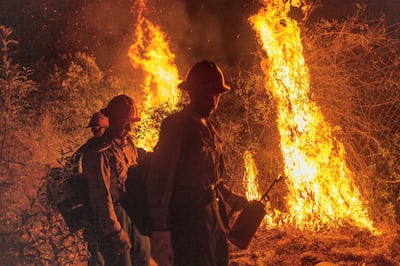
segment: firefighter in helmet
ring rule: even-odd
[[[90,128],[92,132],[94,137],[100,137],[104,134],[105,130],[109,127],[109,123],[108,119],[104,114],[100,112],[97,112],[92,115],[92,116],[87,127],[88,128]]]
[[[83,173],[88,182],[90,206],[93,212],[92,237],[89,241],[91,256],[89,265],[148,265],[150,258],[150,241],[148,237],[141,234],[137,229],[121,204],[120,200],[125,191],[128,168],[138,166],[138,151],[132,141],[130,134],[136,124],[140,119],[133,99],[125,95],[118,95],[109,102],[106,108],[101,111],[109,120],[109,126],[102,137],[98,138],[92,148],[84,153],[82,161]]]
[[[154,151],[150,167],[148,179],[148,200],[152,231],[151,235],[152,253],[154,259],[161,265],[191,266],[189,265],[218,266],[228,265],[228,249],[226,237],[227,220],[225,206],[225,202],[236,210],[242,209],[247,202],[245,198],[234,193],[223,183],[224,167],[222,152],[222,144],[214,124],[209,116],[217,109],[221,95],[231,89],[225,83],[222,71],[214,62],[204,60],[195,64],[189,71],[184,82],[179,85],[181,89],[188,92],[190,97],[190,103],[180,111],[167,117],[162,123],[159,141]]]
[[[71,156],[66,159],[66,168],[74,173],[78,173],[82,172],[81,164],[81,158],[83,154],[86,150],[90,149],[91,145],[96,142],[96,138],[101,137],[109,126],[109,122],[106,116],[100,112],[95,112],[92,116],[87,127],[91,129],[93,136],[87,140],[87,142],[78,148]]]

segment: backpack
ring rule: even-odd
[[[65,168],[58,167],[56,168],[52,168],[49,173],[48,186],[48,199],[53,205],[60,212],[71,232],[75,232],[88,226],[91,222],[91,211],[89,205],[89,194],[87,181],[82,173],[76,173]]]
[[[93,214],[89,205],[89,197],[90,195],[87,181],[83,173],[76,172],[75,162],[72,166],[67,163],[66,167],[52,168],[49,174],[48,191],[49,201],[53,203],[56,209],[59,210],[71,232],[75,232],[88,226],[93,223]],[[131,218],[132,221],[142,234],[149,235],[149,218],[147,202],[146,185],[146,175],[150,154],[142,149],[138,148],[138,156],[139,166],[128,168],[128,175],[125,186],[126,191],[120,200],[121,204]],[[79,159],[75,156],[72,161],[80,163],[82,154],[78,154]]]
[[[137,148],[138,152],[138,157],[139,165],[136,167],[132,167],[128,169],[128,174],[125,186],[126,191],[120,201],[121,204],[124,208],[131,219],[133,223],[143,235],[150,235],[150,226],[149,210],[147,202],[147,193],[146,184],[147,172],[150,158],[151,154],[140,148]]]
[[[90,149],[97,145],[99,139],[95,137],[92,137],[84,144],[79,147],[71,156],[64,158],[65,162],[65,166],[63,167],[52,168],[49,173],[48,192],[49,201],[53,204],[56,209],[59,210],[71,232],[75,232],[86,227],[92,223],[93,215],[90,207],[89,206],[89,190],[87,181],[82,172],[82,168],[81,163],[83,154]]]

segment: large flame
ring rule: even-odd
[[[302,52],[302,45],[298,23],[288,16],[291,5],[299,7],[301,3],[293,1],[273,0],[263,0],[265,8],[250,18],[250,22],[258,35],[260,43],[267,56],[262,59],[261,66],[266,75],[265,88],[271,91],[277,103],[278,116],[277,120],[280,137],[281,149],[284,157],[286,181],[289,191],[287,198],[288,211],[287,221],[301,229],[318,230],[322,228],[330,228],[349,224],[375,232],[374,228],[363,205],[359,190],[353,180],[353,174],[346,165],[344,145],[332,136],[330,125],[325,120],[318,106],[309,99],[309,75]]]
[[[175,58],[174,54],[170,51],[169,45],[166,39],[166,36],[160,28],[145,17],[144,14],[146,4],[146,0],[141,0],[137,2],[138,10],[138,16],[137,25],[134,33],[136,40],[131,46],[128,54],[132,66],[136,68],[141,69],[147,73],[147,75],[144,86],[144,91],[146,95],[146,99],[141,108],[141,121],[138,126],[137,139],[137,146],[141,147],[151,151],[158,139],[159,127],[153,123],[154,116],[154,112],[158,109],[162,108],[161,112],[165,114],[175,111],[180,99],[180,92],[178,88],[179,80],[178,70],[174,63]]]

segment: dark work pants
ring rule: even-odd
[[[228,248],[226,238],[219,226],[212,208],[211,203],[198,206],[193,206],[189,208],[182,208],[182,206],[171,209],[171,239],[174,252],[174,266],[224,266],[228,265]]]
[[[117,204],[114,207],[116,214],[121,225],[130,238],[132,246],[131,250],[117,256],[113,251],[110,240],[100,236],[101,233],[95,232],[95,229],[89,230],[91,229],[86,230],[85,236],[88,242],[88,249],[90,254],[89,263],[87,263],[91,266],[143,266],[147,266],[150,258],[150,242],[149,237],[141,234],[134,224],[133,225],[130,218],[126,213],[124,209],[121,205]]]

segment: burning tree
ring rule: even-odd
[[[262,63],[261,67],[265,75],[265,99],[276,106],[276,110],[269,110],[266,121],[270,123],[272,118],[277,120],[277,130],[269,124],[261,131],[272,133],[268,141],[257,141],[257,145],[251,145],[261,177],[271,177],[271,172],[268,168],[274,168],[274,164],[269,162],[272,156],[264,151],[265,144],[279,143],[283,156],[281,161],[275,152],[275,159],[284,165],[284,169],[275,168],[272,178],[284,171],[288,177],[287,185],[288,191],[283,190],[277,193],[279,198],[285,198],[284,206],[272,205],[278,209],[270,208],[266,223],[269,229],[286,225],[294,225],[298,228],[325,232],[329,229],[353,225],[355,230],[363,227],[374,234],[383,229],[386,238],[394,219],[398,190],[399,160],[398,145],[400,116],[399,91],[399,25],[385,25],[385,20],[369,21],[365,19],[364,6],[358,6],[358,13],[342,22],[322,20],[314,24],[308,24],[293,20],[289,15],[295,2],[266,1],[265,6],[251,21],[260,38]],[[244,116],[235,119],[246,122],[258,109],[259,98],[253,98],[260,92],[256,82],[246,86],[246,81],[240,82],[245,93],[238,93],[253,104],[244,103]],[[230,126],[228,139],[243,135],[244,126]],[[254,198],[254,188],[264,180],[255,180],[252,187],[246,183],[248,193]],[[246,182],[255,178],[249,176],[251,161],[246,164]],[[257,71],[253,71],[254,75],[249,81],[259,80]],[[254,133],[261,132],[257,128],[246,128]],[[394,245],[386,248],[390,252],[397,249]],[[236,151],[237,143],[230,143]],[[256,120],[250,119],[256,126]]]
[[[345,149],[342,143],[333,137],[331,127],[322,114],[319,106],[310,99],[310,81],[308,69],[304,58],[300,30],[297,21],[289,17],[290,6],[297,3],[275,1],[266,3],[266,8],[250,19],[258,35],[263,49],[266,53],[266,57],[261,60],[262,68],[266,74],[266,89],[271,91],[277,105],[277,121],[280,134],[280,144],[284,158],[288,189],[287,202],[289,211],[288,220],[300,229],[319,229],[339,225],[348,222],[360,227],[375,231],[361,198],[360,192],[353,179],[353,174],[347,166],[345,155]]]
[[[306,28],[302,36],[306,44],[305,49],[305,54],[311,75],[311,90],[313,98],[321,106],[321,110],[330,124],[334,125],[332,133],[334,137],[342,141],[347,152],[346,160],[351,171],[355,173],[354,179],[359,185],[361,191],[368,203],[371,216],[378,220],[389,221],[400,212],[394,210],[398,204],[397,200],[398,188],[395,181],[399,179],[399,164],[398,147],[400,112],[399,99],[399,64],[397,59],[400,52],[399,45],[399,24],[387,25],[383,17],[373,21],[368,21],[365,17],[365,6],[360,5],[354,16],[342,22],[323,20],[311,27]]]
[[[144,71],[146,76],[142,85],[145,96],[145,100],[141,105],[141,121],[138,127],[137,138],[137,145],[147,150],[152,150],[158,139],[158,134],[161,120],[168,114],[177,110],[177,107],[181,100],[181,94],[178,88],[179,80],[177,67],[174,62],[175,56],[170,50],[169,45],[166,39],[166,35],[158,26],[154,24],[144,15],[146,4],[146,0],[141,0],[137,2],[138,11],[138,15],[136,28],[134,33],[135,41],[131,46],[128,54],[131,63],[133,67]]]

